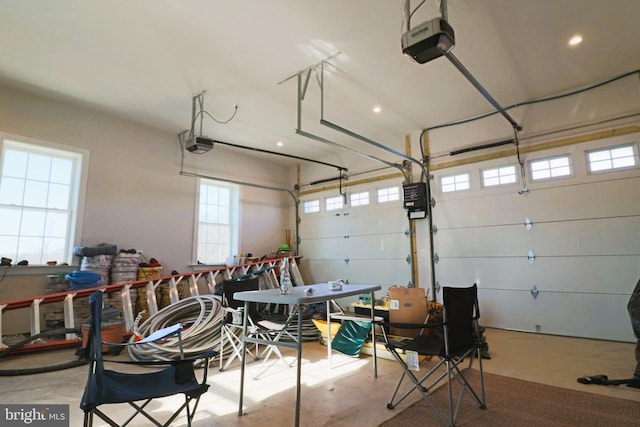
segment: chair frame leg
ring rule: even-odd
[[[415,390],[419,392],[443,425],[454,426],[461,406],[463,396],[466,391],[480,409],[486,409],[484,384],[482,363],[480,349],[474,349],[455,359],[449,358],[440,359],[435,365],[419,378],[409,370],[408,365],[395,349],[390,352],[403,368],[403,372],[386,407],[393,409]],[[449,401],[448,421],[443,415],[439,409],[432,403],[427,394],[432,389],[446,377]],[[477,356],[479,362],[481,397],[477,395],[468,382],[469,373]],[[398,392],[406,377],[412,383],[412,387],[398,398]],[[447,367],[445,371],[439,375],[426,387],[422,383],[443,366]],[[457,381],[460,385],[460,389],[454,404],[452,382]],[[466,357],[470,358],[469,363],[464,372],[460,370],[459,364],[463,362]]]
[[[182,404],[171,416],[171,417],[162,424],[154,418],[147,412],[143,409],[154,399],[149,399],[140,405],[135,402],[126,402],[136,410],[124,423],[119,424],[99,409],[95,408],[90,411],[85,411],[84,416],[84,427],[92,427],[94,414],[113,427],[125,427],[135,418],[141,414],[157,427],[167,427],[184,411],[186,411],[187,419],[187,425],[190,427],[199,403],[200,397],[192,397],[185,394],[185,400]]]
[[[254,380],[259,379],[262,374],[270,367],[266,365],[272,354],[274,354],[278,357],[278,360],[282,361],[288,367],[292,367],[294,363],[288,363],[281,352],[277,345],[273,345],[266,345],[266,346],[260,355],[262,361],[259,368],[257,373],[252,376]],[[278,341],[285,332],[279,331],[274,338],[271,338],[267,335],[262,335],[262,339],[269,340]]]
[[[232,330],[226,329],[222,329],[221,338],[220,355],[220,359],[219,370],[223,371],[227,369],[233,360],[237,359],[235,358],[241,359],[242,343],[241,338],[234,334]],[[232,352],[227,359],[223,365],[224,349],[224,341],[228,341],[232,348]],[[251,350],[247,349],[247,353],[255,360],[259,359],[257,350],[257,345],[256,343],[255,355]]]
[[[390,351],[396,360],[403,368],[403,372],[387,405],[387,409],[392,409],[407,398],[415,389],[421,394],[423,398],[431,408],[434,413],[443,424],[447,424],[444,418],[428,397],[427,393],[446,376],[446,372],[437,377],[427,388],[421,384],[446,362],[441,360],[427,372],[419,378],[414,375],[409,369],[407,364],[395,349]],[[405,392],[401,397],[394,401],[405,378],[408,378],[413,385],[410,389]]]

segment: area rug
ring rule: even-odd
[[[479,409],[468,395],[464,397],[462,406],[456,422],[456,426],[511,426],[515,427],[532,426],[538,427],[549,426],[612,426],[619,427],[640,425],[640,402],[566,389],[485,373],[485,386],[487,409]],[[426,402],[422,399],[403,410],[399,407],[395,409],[403,411],[381,425],[380,427],[440,426],[441,425]],[[436,407],[441,408],[447,413],[447,390],[446,385],[434,391],[432,397]],[[478,373],[474,370],[471,376],[471,384],[478,384]],[[479,392],[479,387],[473,389]]]

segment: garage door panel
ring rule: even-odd
[[[351,209],[348,216],[349,228],[350,235],[360,235],[381,234],[396,233],[400,234],[405,232],[409,227],[406,211],[400,207],[397,206],[392,209],[377,209],[375,215],[371,215],[371,212],[365,212],[357,208]]]
[[[350,283],[365,283],[385,285],[390,285],[407,286],[411,279],[411,270],[410,265],[403,260],[394,259],[382,260],[363,259],[361,260],[354,260],[349,262],[348,278]]]
[[[303,256],[308,259],[327,259],[325,260],[334,259],[332,260],[338,259],[343,260],[348,254],[348,242],[345,241],[344,237],[340,237],[336,238],[312,239],[309,240],[303,239],[300,244],[300,251]]]
[[[405,259],[410,253],[410,240],[403,235],[395,235],[385,234],[383,235],[355,236],[350,236],[348,240],[349,249],[349,259],[369,259],[380,260],[383,262],[387,259]]]
[[[638,215],[637,202],[630,200],[621,200],[620,194],[637,194],[640,178],[622,180],[605,180],[577,186],[555,187],[532,192],[526,197],[533,196],[531,207],[531,218],[540,221],[549,221],[615,217],[631,215]],[[536,192],[541,193],[535,197]]]
[[[327,238],[344,236],[347,232],[347,222],[340,212],[340,215],[314,214],[309,214],[303,216],[299,226],[299,234],[301,238],[306,239]]]
[[[436,239],[434,243],[434,248],[439,257],[457,256],[461,257],[476,256],[513,256],[519,254],[525,257],[531,247],[530,243],[531,237],[524,229],[520,230],[515,226],[504,226],[502,227],[493,227],[438,230]]]
[[[594,182],[577,186],[562,186],[539,189],[533,188],[526,197],[515,193],[495,194],[481,197],[453,198],[441,197],[436,199],[436,206],[433,211],[434,221],[438,228],[465,227],[524,223],[525,218],[530,218],[533,222],[566,221],[586,219],[631,216],[638,215],[637,202],[627,198],[621,200],[620,194],[635,194],[640,184],[640,178]],[[481,194],[482,190],[475,190],[472,194]]]
[[[624,341],[635,341],[626,309],[627,298],[616,295],[581,295],[557,293],[540,295],[535,299],[523,292],[487,290],[480,289],[479,300],[482,325],[492,327],[579,337]]]
[[[544,223],[534,223],[528,232],[523,226],[479,227],[438,230],[435,249],[441,258],[455,254],[462,257],[475,256],[508,256],[521,255],[526,257],[530,250],[541,256],[556,256],[569,255],[573,256],[612,255],[628,256],[640,253],[640,216],[611,219],[603,219],[579,221]]]
[[[301,272],[303,276],[308,284],[319,283],[325,283],[330,280],[334,280],[345,277],[348,277],[348,265],[342,260],[312,259],[304,259],[303,264],[304,268],[301,268]]]
[[[505,194],[498,194],[485,197],[480,200],[474,198],[468,199],[440,200],[436,200],[436,205],[433,211],[433,221],[436,225],[438,229],[443,229],[455,227],[470,227],[503,224],[511,224],[524,223],[525,218],[529,215],[527,207],[523,202],[522,197],[512,192]],[[509,209],[500,208],[508,205]]]
[[[616,294],[629,296],[640,276],[640,256],[638,257],[594,257],[544,258],[536,259],[532,265],[529,261],[499,258],[442,259],[436,265],[436,274],[438,282],[442,285],[459,286],[476,283],[482,287],[503,290],[518,290],[529,291],[535,286],[540,292],[551,291],[559,291],[576,293]]]

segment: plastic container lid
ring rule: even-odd
[[[65,275],[65,279],[71,282],[82,283],[92,283],[101,280],[101,276],[95,273],[88,271],[77,271],[77,270]]]

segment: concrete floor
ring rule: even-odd
[[[493,329],[486,329],[486,335],[492,359],[484,361],[484,369],[488,372],[551,385],[632,400],[640,402],[640,389],[579,384],[576,380],[578,376],[604,374],[612,378],[628,378],[635,368],[634,344],[550,336]],[[394,361],[379,358],[377,380],[373,376],[372,357],[364,355],[357,359],[335,354],[330,368],[325,348],[317,343],[306,343],[303,350],[301,426],[376,426],[419,398],[413,396],[393,410],[387,410],[386,403],[401,371]],[[289,368],[281,363],[273,365],[258,381],[246,376],[244,406],[246,415],[238,418],[239,365],[236,363],[222,373],[213,365],[209,377],[211,387],[201,400],[195,426],[292,426],[294,421],[295,383],[295,367]],[[25,376],[4,377],[0,378],[0,402],[24,404],[70,404],[70,426],[82,425],[82,413],[78,406],[86,377],[86,365],[61,371]],[[74,360],[74,350],[67,349],[43,354],[19,356],[0,362],[0,369],[7,369],[46,365]],[[152,406],[155,413],[167,412],[173,397]],[[111,411],[124,413],[126,406],[112,405]],[[292,362],[295,358],[295,353],[288,349],[284,355]],[[130,425],[147,426],[148,422],[141,418]],[[184,418],[180,418],[172,425],[185,426]],[[249,373],[257,367],[253,362],[249,367]],[[487,396],[488,406],[492,396]]]

